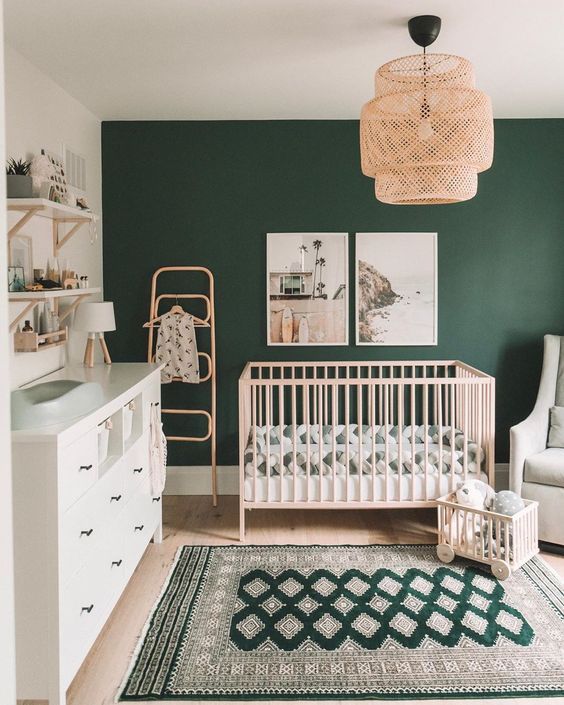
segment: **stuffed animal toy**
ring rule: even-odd
[[[525,506],[523,499],[513,491],[503,490],[495,494],[493,509],[494,512],[507,516],[512,516],[522,510]],[[509,558],[513,558],[513,537],[511,528],[506,529],[505,523],[501,523],[500,528],[501,553],[505,556],[505,552],[508,547],[509,550]],[[492,544],[492,550],[495,554],[498,537],[497,538],[495,524],[492,528],[493,537]],[[506,536],[506,530],[508,535]]]
[[[480,515],[460,510],[453,512],[452,516],[446,527],[447,535],[451,537],[451,543],[455,543],[461,548],[473,548],[477,539],[481,543],[483,551],[483,544],[480,540],[481,536]],[[456,502],[463,507],[482,510],[492,508],[496,492],[487,484],[479,480],[468,480],[458,483],[455,493]]]

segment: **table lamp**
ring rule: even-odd
[[[74,321],[74,329],[87,332],[88,336],[84,358],[84,366],[93,367],[94,363],[94,343],[97,333],[98,335],[104,358],[106,364],[111,364],[111,360],[104,336],[105,332],[116,330],[113,302],[88,302],[80,305],[77,310]]]

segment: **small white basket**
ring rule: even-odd
[[[491,565],[492,574],[501,580],[508,578],[512,573],[538,552],[538,502],[523,499],[525,507],[511,517],[491,511],[474,509],[458,504],[454,492],[436,500],[438,508],[438,538],[437,555],[442,562],[450,563],[456,555]]]
[[[133,400],[123,407],[123,437],[125,442],[131,437],[132,431],[133,418],[133,414],[136,408],[136,404],[134,400]]]
[[[107,459],[109,446],[109,439],[110,431],[113,426],[111,419],[108,419],[98,426],[98,461],[100,465]]]

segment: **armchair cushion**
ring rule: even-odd
[[[550,448],[564,448],[564,407],[560,406],[553,406],[550,410],[550,427],[547,446]]]
[[[525,462],[524,479],[527,482],[553,486],[564,487],[564,448],[547,448],[546,450],[528,457]]]

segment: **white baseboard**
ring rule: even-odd
[[[211,471],[209,466],[169,466],[167,470],[167,478],[165,494],[172,495],[209,495],[211,491]],[[218,491],[219,495],[239,495],[239,466],[217,466]],[[509,482],[509,463],[499,463],[495,465],[496,479],[496,489],[507,489]]]
[[[165,494],[170,495],[211,495],[211,466],[168,466]],[[239,495],[239,466],[217,466],[218,495]]]

